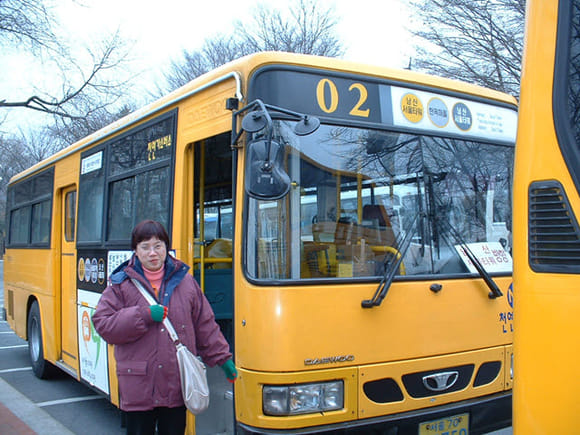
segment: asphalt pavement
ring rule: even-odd
[[[50,415],[2,379],[0,377],[0,434],[7,435],[22,435],[35,434],[50,435],[57,434],[68,435],[73,433]],[[4,310],[3,271],[4,263],[0,259],[0,306],[1,314],[0,323],[2,332],[9,330],[5,317]]]

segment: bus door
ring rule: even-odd
[[[206,141],[201,141],[194,149],[194,275],[205,294],[206,287],[206,272],[208,267],[206,251],[208,246],[212,240],[206,239],[205,198],[205,176],[206,170],[205,159]]]
[[[229,324],[233,316],[232,251],[233,229],[231,166],[232,162],[229,142],[229,134],[222,134],[199,142],[194,148],[194,275],[212,306],[216,318],[224,330]],[[229,340],[228,331],[223,332]]]
[[[233,351],[232,330],[233,304],[232,257],[233,223],[232,198],[232,156],[229,132],[195,143],[193,150],[194,173],[193,204],[194,256],[192,264],[193,275],[201,287],[213,310],[216,320]],[[196,433],[233,433],[233,394],[232,385],[228,383],[220,368],[208,368],[208,379],[212,393],[209,409],[195,419]]]
[[[76,203],[77,194],[76,188],[71,186],[63,189],[61,197],[62,204],[61,241],[61,317],[61,347],[62,351],[60,359],[68,366],[72,368],[78,373],[79,366],[77,357],[78,353],[77,326],[76,258],[75,241]]]

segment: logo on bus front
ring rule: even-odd
[[[473,123],[472,115],[470,110],[464,103],[458,102],[453,107],[453,119],[456,125],[460,130],[465,131],[469,131]]]
[[[428,114],[429,118],[434,125],[440,128],[444,127],[448,124],[449,118],[449,111],[446,105],[440,98],[434,97],[429,101],[428,106]]]
[[[308,366],[309,365],[327,364],[332,363],[338,363],[354,361],[355,358],[354,355],[338,355],[340,356],[335,356],[319,358],[307,359],[304,360],[304,364]]]
[[[413,123],[419,123],[423,118],[424,110],[423,105],[421,101],[415,94],[411,93],[407,93],[402,97],[401,106],[401,110],[407,120]]]

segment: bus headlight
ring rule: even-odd
[[[514,355],[512,351],[511,356],[510,373],[510,377],[513,381],[514,373]]]
[[[290,385],[281,386],[273,385],[265,385],[263,388],[263,406],[264,414],[278,416],[312,413],[324,411],[338,410],[343,408],[344,400],[344,390],[343,381],[335,381],[331,382]]]

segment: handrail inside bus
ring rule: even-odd
[[[12,184],[43,168],[60,160],[70,155],[81,151],[106,138],[115,134],[124,129],[137,123],[150,115],[163,110],[170,106],[175,104],[180,101],[194,95],[222,82],[233,78],[236,83],[235,97],[240,101],[245,101],[241,89],[241,78],[239,72],[232,71],[213,80],[182,95],[178,95],[164,104],[154,109],[151,107],[153,103],[128,115],[124,121],[120,120],[117,123],[117,127],[111,130],[103,131],[106,127],[92,134],[94,135],[102,132],[93,139],[88,141],[78,148],[74,147],[61,155],[53,159],[50,157],[43,161],[36,164],[11,178],[9,184]],[[73,144],[68,147],[75,145]]]
[[[202,261],[206,263],[227,263],[231,264],[232,262],[232,257],[226,257],[222,258],[216,257],[202,257],[194,257],[192,262],[195,264],[198,264],[202,262]]]

